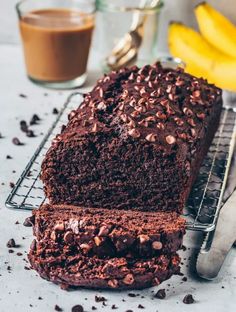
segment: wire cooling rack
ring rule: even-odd
[[[219,210],[222,204],[222,200],[232,156],[235,142],[235,135],[236,113],[231,109],[223,109],[221,117],[220,125],[207,155],[202,165],[197,179],[193,187],[187,204],[184,213],[187,220],[187,228],[193,230],[198,230],[206,232],[214,230]],[[33,156],[6,200],[6,205],[8,208],[30,210],[37,208],[46,201],[40,176],[41,164],[46,153],[51,144],[52,139],[60,132],[62,125],[68,122],[67,116],[71,110],[76,109],[80,104],[82,100],[82,95],[78,93],[74,93],[68,99],[57,118]]]

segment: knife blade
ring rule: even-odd
[[[200,252],[198,256],[197,265],[197,271],[200,276],[206,279],[214,279],[218,274],[229,251],[234,243],[236,235],[236,189],[223,206],[220,211],[218,221],[214,233],[214,237],[210,248],[208,252]]]

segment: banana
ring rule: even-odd
[[[186,64],[186,71],[196,76],[206,78],[210,82],[216,84],[217,86],[227,90],[236,91],[236,59],[231,58],[221,53],[213,47],[198,33],[192,29],[185,26],[179,23],[170,23],[169,30],[168,39],[170,52],[173,56],[181,58]]]
[[[207,3],[204,2],[195,7],[195,13],[198,23],[200,31],[203,36],[211,45],[215,47],[219,50],[228,55],[236,58],[236,28],[227,18],[217,11]]]

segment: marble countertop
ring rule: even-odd
[[[11,311],[23,312],[34,311],[53,311],[56,304],[60,306],[65,311],[71,311],[71,307],[76,304],[81,304],[87,312],[92,311],[91,306],[96,306],[98,311],[111,311],[112,303],[118,307],[117,311],[124,312],[129,309],[141,311],[137,305],[142,304],[147,312],[182,311],[201,312],[211,310],[215,312],[230,311],[236,311],[236,249],[231,250],[217,279],[210,282],[198,278],[194,272],[194,265],[196,254],[202,240],[201,233],[188,232],[184,243],[187,248],[182,254],[184,261],[182,271],[188,278],[187,282],[183,282],[181,276],[176,276],[164,283],[160,287],[134,292],[141,295],[137,297],[129,297],[127,292],[117,292],[84,290],[64,291],[55,285],[40,278],[34,271],[25,269],[28,265],[27,260],[27,251],[32,240],[32,230],[23,226],[22,223],[29,212],[8,210],[4,204],[5,200],[11,189],[8,183],[16,181],[49,127],[56,118],[52,113],[54,107],[61,108],[70,91],[61,92],[44,89],[34,85],[26,79],[21,47],[17,45],[0,44],[0,96],[1,100],[0,125],[0,133],[4,136],[0,140],[0,268],[0,312]],[[31,127],[36,134],[36,138],[28,138],[19,129],[19,120],[29,121],[34,113],[38,114],[42,119],[39,125]],[[93,55],[90,62],[88,83],[81,91],[85,91],[92,86],[100,73],[96,67],[96,59]],[[154,299],[152,294],[160,288],[166,288],[167,296],[165,300]],[[19,247],[14,249],[14,253],[9,253],[6,244],[10,238],[14,238]],[[196,300],[193,305],[185,305],[182,301],[184,296],[190,292]],[[103,306],[102,303],[95,303],[94,296],[101,294],[107,298],[107,306]],[[12,143],[12,137],[17,137],[23,142],[25,146],[17,146]],[[8,154],[13,159],[5,159]],[[27,96],[21,98],[20,93]]]

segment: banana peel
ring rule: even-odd
[[[170,52],[173,56],[181,58],[186,64],[186,71],[196,76],[206,78],[209,82],[213,83],[219,87],[225,89],[232,91],[236,91],[236,59],[229,57],[213,47],[197,32],[183,24],[172,22],[169,27],[168,40]]]
[[[225,54],[236,58],[236,26],[227,19],[227,18],[217,11],[211,6],[204,1],[195,7],[195,13],[199,27],[201,33],[206,40],[213,46]]]

